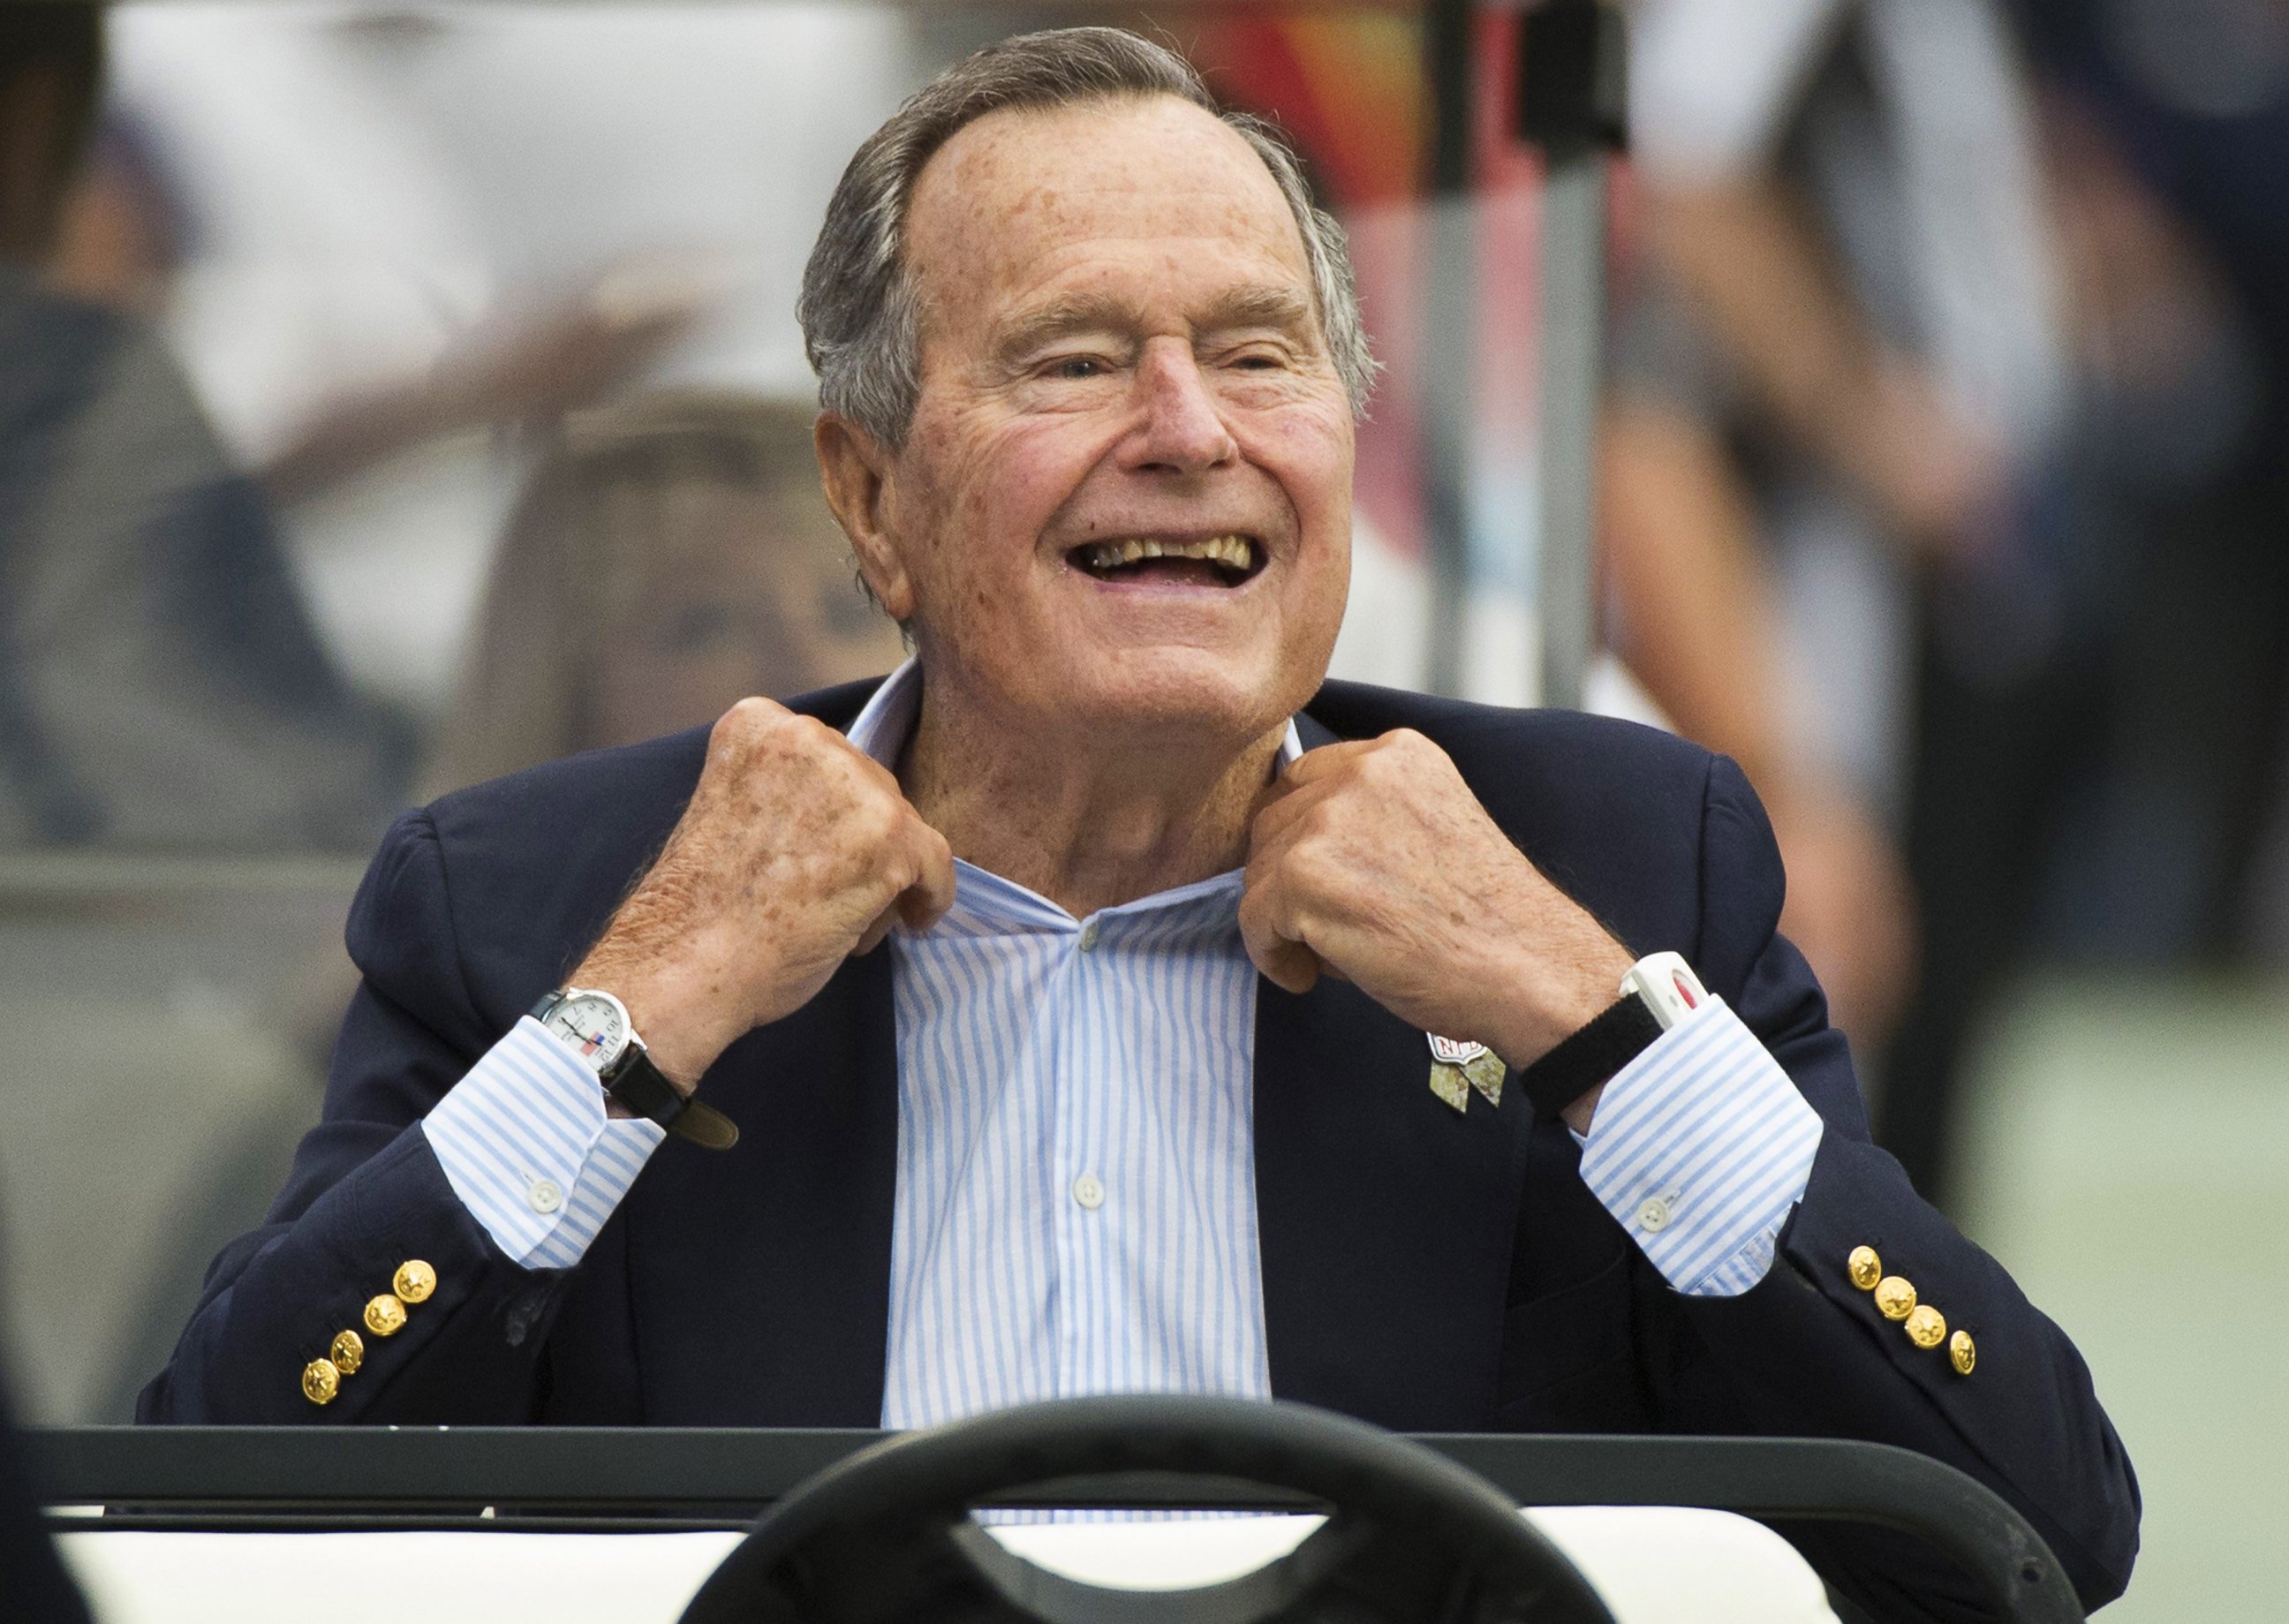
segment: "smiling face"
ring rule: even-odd
[[[1296,221],[1265,165],[1236,133],[1200,108],[1168,96],[991,114],[961,129],[925,166],[912,193],[905,251],[921,310],[921,392],[905,445],[866,457],[880,485],[861,500],[836,473],[837,426],[822,433],[832,490],[874,588],[895,616],[911,620],[932,692],[1002,722],[1081,742],[1178,736],[1240,747],[1281,724],[1320,684],[1342,616],[1348,577],[1352,456],[1352,409],[1320,331],[1305,251]]]

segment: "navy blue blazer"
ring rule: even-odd
[[[1847,1049],[1802,958],[1775,932],[1784,880],[1770,827],[1733,763],[1653,730],[1563,712],[1515,712],[1330,682],[1306,710],[1306,745],[1413,726],[1444,747],[1495,819],[1539,867],[1637,951],[1680,951],[1764,1040],[1827,1125],[1808,1186],[1767,1279],[1739,1298],[1690,1299],[1673,1293],[1578,1178],[1578,1149],[1560,1122],[1535,1119],[1519,1093],[1458,1116],[1428,1094],[1423,1036],[1347,983],[1326,978],[1301,997],[1261,983],[1254,1066],[1257,1189],[1269,1365],[1273,1391],[1402,1429],[1651,1431],[1861,1437],[1922,1450],[1990,1484],[2029,1516],[2094,1604],[2123,1588],[2136,1545],[2137,1491],[2128,1461],[2070,1342],[1871,1145]],[[418,1120],[586,949],[674,827],[702,768],[703,731],[557,762],[454,794],[396,822],[355,901],[347,939],[364,978],[343,1023],[323,1108],[265,1226],[225,1248],[171,1363],[142,1395],[145,1421],[876,1426],[882,1403],[897,1108],[889,955],[852,959],[805,1008],[733,1044],[701,1084],[744,1134],[722,1154],[670,1137],[577,1269],[527,1270],[506,1258],[453,1195]],[[1969,1592],[1939,1560],[1898,1535],[1789,1529],[1835,1584],[1883,1617],[1981,1617]],[[299,1375],[413,1257],[434,1264],[439,1286],[323,1410],[304,1399]],[[1865,1243],[1978,1342],[1973,1375],[1910,1342],[1846,1276],[1847,1254]],[[847,725],[873,684],[816,694],[796,707]]]

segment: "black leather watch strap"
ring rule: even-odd
[[[606,1094],[636,1115],[650,1120],[674,1133],[711,1149],[727,1149],[738,1142],[738,1126],[722,1113],[677,1089],[650,1060],[642,1044],[632,1042],[603,1085]]]
[[[1643,1000],[1633,993],[1625,995],[1519,1074],[1519,1083],[1538,1117],[1554,1118],[1585,1094],[1607,1081],[1662,1036],[1663,1027]]]

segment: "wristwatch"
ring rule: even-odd
[[[541,1026],[594,1071],[606,1094],[634,1113],[709,1149],[727,1149],[738,1142],[738,1129],[726,1116],[676,1088],[651,1060],[645,1046],[634,1032],[625,1006],[611,992],[568,986],[544,996],[530,1013]]]
[[[1639,959],[1621,978],[1617,1000],[1518,1075],[1519,1084],[1537,1116],[1558,1117],[1569,1105],[1616,1074],[1671,1029],[1708,1001],[1709,996],[1683,955],[1665,951]]]

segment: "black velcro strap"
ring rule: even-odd
[[[1554,1118],[1584,1095],[1606,1082],[1658,1039],[1663,1030],[1640,997],[1625,995],[1519,1074],[1519,1083],[1537,1117]]]

